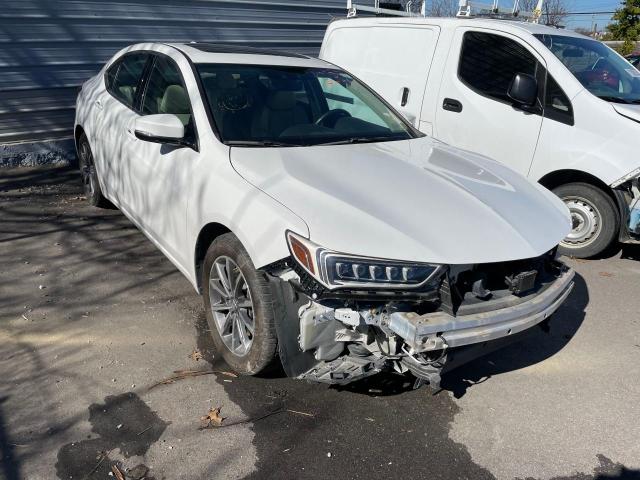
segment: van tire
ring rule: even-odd
[[[227,233],[216,238],[210,246],[203,262],[202,275],[203,297],[207,321],[216,351],[234,371],[246,375],[257,375],[273,362],[277,356],[277,344],[275,303],[269,282],[264,273],[255,269],[252,261],[243,245],[233,233]],[[224,283],[241,286],[245,281],[246,291],[239,288],[230,295],[225,296],[220,294],[220,286],[224,291]],[[231,281],[221,282],[215,266],[218,261],[224,276],[228,278],[228,270],[223,265],[231,266],[232,274]],[[238,331],[252,340],[250,346],[242,349]],[[251,304],[250,316],[248,308],[237,308],[246,303]],[[253,321],[253,333],[249,335],[250,329],[245,327]],[[212,287],[212,280],[219,288]],[[250,321],[242,323],[241,318]],[[233,305],[233,309],[224,307]],[[227,320],[227,315],[233,319]],[[227,327],[221,326],[223,322]]]
[[[601,189],[588,183],[576,182],[562,185],[553,189],[553,193],[565,202],[571,213],[573,231],[560,243],[559,252],[564,255],[577,258],[589,258],[599,255],[609,248],[616,239],[620,226],[620,217],[614,202],[609,195]]]

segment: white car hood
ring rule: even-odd
[[[636,105],[615,103],[611,103],[611,104],[615,111],[621,115],[631,119],[637,122],[640,122],[640,105]]]
[[[539,256],[557,245],[571,229],[568,209],[554,195],[504,166],[482,156],[453,148],[427,137],[412,140],[380,143],[326,146],[278,148],[231,148],[231,162],[241,176],[297,214],[308,224],[311,240],[334,251],[382,258],[451,264],[487,263]]]

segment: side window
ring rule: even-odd
[[[133,108],[133,104],[136,96],[137,90],[148,56],[146,53],[132,53],[124,56],[119,63],[119,67],[113,78],[109,91],[117,98],[130,108]],[[107,83],[109,80],[109,73],[107,76]]]
[[[120,59],[113,64],[107,71],[105,75],[105,81],[106,89],[110,92],[112,92],[113,86],[114,81],[121,63],[123,61]]]
[[[536,76],[538,61],[526,48],[511,39],[497,35],[471,31],[464,34],[458,73],[460,79],[471,88],[486,96],[502,101],[509,101],[507,91],[515,74],[520,73]]]
[[[186,127],[191,123],[191,107],[186,89],[179,70],[176,64],[171,60],[163,56],[157,56],[150,74],[147,85],[142,105],[142,115],[157,114],[174,114],[178,117]]]
[[[547,77],[545,97],[544,108],[544,117],[552,119],[570,125],[574,125],[574,119],[572,105],[570,101],[564,92],[552,76],[548,74]]]

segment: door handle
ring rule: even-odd
[[[95,104],[97,108],[102,109],[103,109],[103,106],[101,101],[99,100],[97,100],[93,103]]]
[[[443,101],[442,108],[445,110],[454,112],[458,113],[462,112],[463,108],[463,107],[460,101],[453,99],[449,98],[445,98]]]
[[[401,101],[401,105],[403,108],[407,104],[410,91],[408,87],[404,87],[402,91]]]

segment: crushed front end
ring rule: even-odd
[[[611,185],[614,191],[622,216],[620,236],[620,241],[627,243],[640,243],[640,167],[633,171],[618,180]]]
[[[470,359],[469,355],[457,355],[473,346],[499,343],[548,319],[564,301],[572,290],[574,272],[556,259],[555,249],[537,258],[499,263],[470,265],[419,265],[312,251],[307,244],[298,244],[293,239],[292,257],[265,268],[279,304],[283,307],[277,327],[280,359],[287,374],[292,377],[334,384],[345,384],[384,370],[393,370],[400,373],[410,372],[419,380],[438,386],[441,375],[456,356]],[[320,259],[314,265],[310,259]]]

